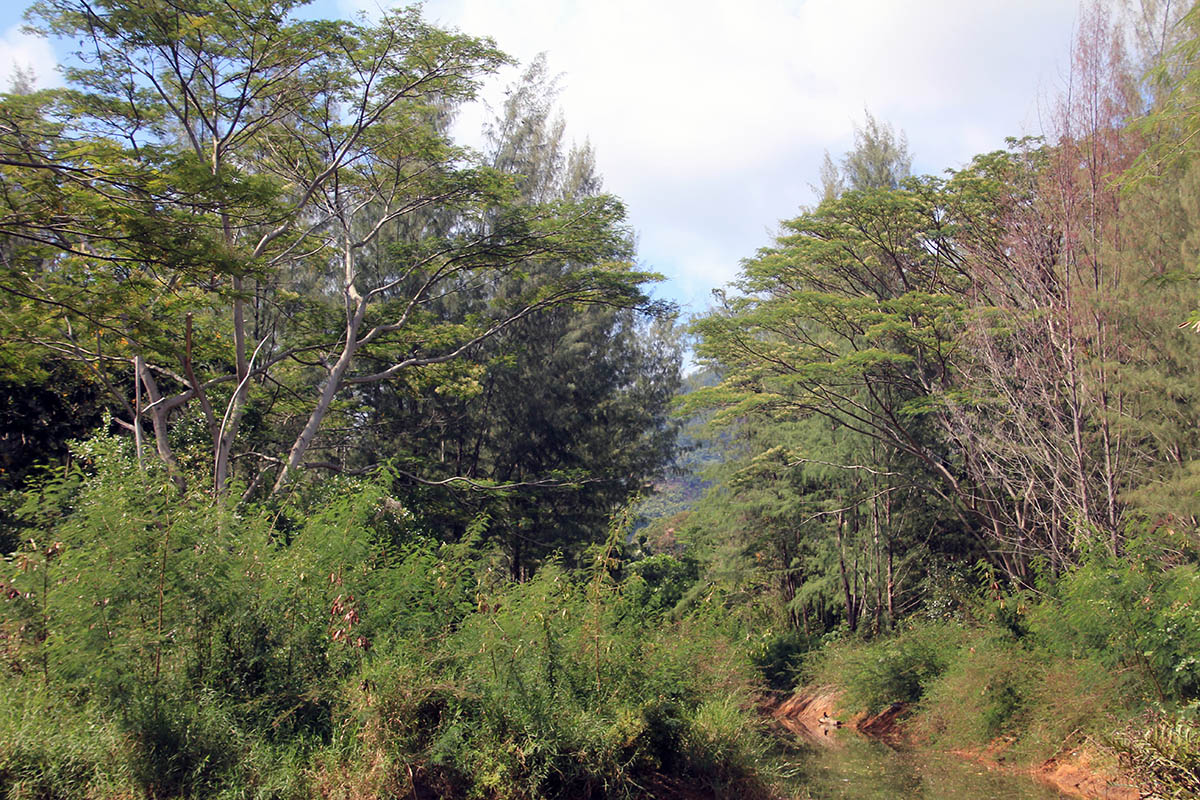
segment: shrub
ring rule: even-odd
[[[684,742],[689,769],[693,776],[715,791],[716,796],[732,796],[738,788],[751,788],[761,777],[768,743],[765,737],[753,734],[759,723],[749,708],[748,698],[731,695],[721,695],[700,703],[689,716]]]
[[[783,630],[772,634],[762,640],[752,652],[753,663],[770,689],[781,692],[789,691],[796,685],[798,672],[801,668],[804,656],[814,647],[814,638],[796,630]]]
[[[69,800],[99,797],[136,796],[140,788],[134,773],[137,757],[134,744],[102,710],[92,705],[82,708],[61,703],[42,691],[8,681],[4,686],[4,702],[0,704],[0,784],[7,797],[39,797]]]
[[[591,571],[568,571],[552,561],[525,584],[500,579],[474,539],[448,545],[420,532],[371,482],[336,480],[322,486],[322,501],[291,517],[284,536],[265,513],[179,492],[163,475],[138,469],[120,442],[100,437],[80,450],[91,471],[61,472],[28,498],[26,514],[45,518],[3,585],[0,649],[11,683],[26,694],[0,702],[0,781],[32,796],[101,798],[109,796],[279,798],[429,795],[508,797],[633,796],[664,773],[730,792],[758,794],[764,738],[752,708],[759,679],[727,609],[700,596],[686,613],[676,607],[695,577],[695,564],[664,555],[629,565],[619,582],[612,537]],[[30,727],[40,714],[53,720],[54,745],[31,739]]]
[[[1065,657],[1093,658],[1112,669],[1129,669],[1142,679],[1141,692],[1159,701],[1186,701],[1200,697],[1200,618],[1200,574],[1195,563],[1179,563],[1152,536],[1142,536],[1130,542],[1128,554],[1117,559],[1105,547],[1097,547],[1079,567],[1062,575],[1054,588],[1054,596],[1036,610],[1032,624],[1043,646]]]
[[[1145,714],[1142,720],[1119,731],[1111,740],[1124,765],[1138,781],[1140,786],[1151,796],[1165,798],[1192,798],[1200,796],[1200,723],[1189,714],[1168,714],[1152,711]]]
[[[529,582],[496,587],[446,636],[422,654],[399,649],[387,654],[374,652],[357,685],[347,684],[335,744],[344,750],[334,759],[324,755],[319,781],[323,786],[345,785],[347,773],[396,794],[407,780],[439,780],[442,790],[501,797],[633,796],[662,773],[685,777],[695,785],[724,786],[755,793],[766,740],[751,703],[755,677],[748,660],[703,616],[668,623],[665,611],[634,615],[625,603],[644,592],[644,579],[635,573],[618,584],[606,570],[589,574],[570,572],[550,563]],[[389,784],[381,774],[364,775],[351,766],[365,762],[393,765]]]
[[[966,629],[955,623],[921,623],[889,637],[869,642],[848,639],[833,643],[817,653],[815,663],[805,668],[816,682],[838,685],[845,689],[847,704],[875,713],[895,702],[914,702],[921,699],[929,685],[949,667],[967,637]]]
[[[1018,643],[1006,636],[979,634],[974,636],[959,650],[945,672],[929,685],[920,707],[920,730],[935,742],[957,746],[986,744],[999,735],[1012,732],[1028,721],[1030,702],[1037,684],[1037,669],[1029,655]]]

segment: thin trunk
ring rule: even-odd
[[[288,457],[279,474],[271,490],[272,495],[278,494],[286,484],[293,473],[299,469],[307,452],[342,385],[342,381],[352,361],[357,344],[351,336],[322,387],[317,403],[313,409],[305,426],[291,447]]]
[[[139,471],[144,473],[143,452],[143,439],[141,423],[141,413],[142,407],[141,394],[142,390],[140,378],[142,371],[142,359],[140,355],[134,357],[135,394],[133,419],[136,459]]]
[[[201,406],[212,443],[214,454],[219,450],[220,442],[220,426],[217,420],[208,394],[195,375],[192,356],[193,350],[193,315],[190,311],[185,318],[185,351],[183,363],[184,373],[192,390],[195,394]]]
[[[888,628],[894,629],[896,619],[895,614],[894,593],[895,587],[894,580],[893,547],[892,502],[890,492],[885,499],[886,547],[886,599]]]
[[[839,550],[839,569],[846,610],[847,622],[852,633],[856,627],[855,599],[851,590],[845,562],[844,530],[845,526],[844,512],[839,511],[837,515],[837,538]]]
[[[276,480],[271,491],[272,496],[278,494],[286,484],[292,473],[298,470],[337,394],[342,387],[344,378],[351,365],[359,344],[357,338],[366,314],[367,303],[355,287],[354,253],[352,245],[347,241],[344,246],[343,261],[345,276],[344,288],[346,312],[345,342],[341,353],[329,372],[329,376],[322,387],[318,401],[301,433],[294,442],[287,459]]]
[[[882,559],[880,541],[880,513],[878,492],[875,490],[872,505],[872,555],[874,562],[875,604],[873,616],[874,633],[878,635],[881,631],[883,603]],[[872,476],[873,489],[877,486],[877,477]]]
[[[794,601],[796,595],[797,583],[795,576],[787,569],[781,582],[781,591],[783,598],[786,611],[786,617],[789,628],[795,630],[800,628],[800,616],[794,605]]]
[[[169,476],[175,485],[182,491],[186,489],[186,482],[168,438],[168,411],[154,376],[139,357],[140,375],[140,385],[145,387],[146,393],[150,401],[150,409],[157,453],[167,467]]]
[[[895,611],[895,601],[894,565],[893,550],[890,539],[887,546],[887,611],[889,628],[894,629],[896,620]]]
[[[513,537],[510,552],[510,577],[515,582],[521,582],[522,570],[522,544],[519,537]]]
[[[794,606],[795,597],[799,582],[798,578],[791,566],[792,557],[789,548],[784,547],[780,554],[784,567],[780,587],[788,626],[794,631],[801,627],[800,615]]]
[[[241,298],[243,283],[240,277],[233,277],[233,284],[235,298],[233,302],[233,330],[236,372],[238,380],[232,396],[218,437],[214,468],[214,490],[219,495],[226,490],[230,470],[232,450],[237,437],[249,390],[248,376],[250,359],[247,353],[244,302]]]

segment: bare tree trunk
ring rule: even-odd
[[[346,318],[345,338],[342,350],[333,366],[304,428],[294,442],[284,465],[276,479],[271,494],[278,494],[287,482],[291,474],[299,468],[337,394],[341,390],[346,373],[351,365],[359,345],[358,335],[366,315],[367,303],[355,287],[354,248],[348,240],[343,247],[344,291]]]
[[[890,492],[885,499],[885,520],[887,528],[886,541],[886,558],[887,562],[886,587],[887,617],[889,629],[894,629],[896,620],[895,610],[894,551],[893,542],[892,505]]]
[[[142,409],[141,392],[142,357],[139,355],[134,358],[135,395],[133,421],[136,459],[139,471],[144,471],[143,454],[143,437],[141,423],[141,413]]]
[[[168,415],[170,410],[164,401],[155,378],[142,359],[138,358],[137,362],[140,369],[140,383],[145,387],[147,395],[151,402],[149,407],[151,415],[157,453],[160,459],[167,467],[170,478],[181,491],[186,489],[186,480],[181,470],[168,438]]]
[[[850,585],[850,581],[846,566],[844,535],[845,522],[844,512],[839,511],[837,515],[837,538],[839,550],[839,569],[845,604],[847,621],[851,632],[856,631],[857,617],[856,599]]]
[[[883,590],[880,510],[879,506],[880,500],[877,489],[878,481],[877,476],[873,476],[872,483],[873,492],[872,505],[872,556],[874,563],[875,602],[873,612],[874,634],[879,635],[882,626],[883,598]]]

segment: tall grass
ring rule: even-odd
[[[509,583],[476,538],[448,543],[412,526],[412,518],[371,482],[330,481],[306,513],[283,529],[275,512],[227,506],[202,495],[181,496],[164,475],[139,471],[120,442],[98,438],[79,452],[88,468],[56,472],[27,497],[23,518],[35,536],[9,560],[0,598],[4,696],[0,698],[0,796],[62,798],[274,798],[416,796],[523,798],[640,796],[664,776],[745,796],[765,793],[765,736],[753,710],[759,675],[724,616],[700,602],[684,615],[672,611],[695,577],[695,567],[663,556],[639,568],[617,560],[619,530],[588,571],[568,571],[551,562],[526,583]]]
[[[811,655],[804,671],[811,680],[843,686],[848,706],[875,712],[894,702],[913,703],[912,733],[941,747],[990,747],[1002,757],[1024,762],[1046,759],[1087,740],[1116,742],[1127,760],[1148,774],[1175,772],[1182,776],[1200,760],[1192,725],[1170,709],[1188,708],[1200,690],[1196,654],[1200,649],[1200,581],[1195,564],[1158,538],[1132,538],[1128,553],[1119,558],[1100,546],[1077,567],[1041,584],[1039,590],[1000,590],[992,580],[974,592],[959,591],[958,609],[938,609],[938,621],[911,622],[895,634],[871,641],[847,638]],[[1159,708],[1153,725],[1121,728],[1121,723],[1150,709]]]

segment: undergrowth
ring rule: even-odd
[[[1200,722],[1195,717],[1195,707],[1176,713],[1165,713],[1161,711],[1149,711],[1136,721],[1123,726],[1108,741],[1119,755],[1123,764],[1150,796],[1180,800],[1200,796]]]
[[[988,749],[999,758],[1025,763],[1042,761],[1088,741],[1113,749],[1151,785],[1190,786],[1200,764],[1200,741],[1194,721],[1182,711],[1198,697],[1197,656],[1200,646],[1200,583],[1194,563],[1161,539],[1145,536],[1131,538],[1129,552],[1118,558],[1099,546],[1077,566],[1033,588],[1003,590],[990,578],[951,610],[941,609],[933,620],[918,622],[911,619],[891,634],[870,641],[846,636],[809,656],[802,671],[804,679],[842,686],[847,707],[875,713],[894,703],[911,703],[910,733],[937,747]],[[1133,726],[1123,722],[1147,713],[1151,722]]]
[[[371,482],[339,480],[281,537],[275,511],[228,507],[202,495],[181,496],[164,475],[139,471],[118,442],[99,438],[80,448],[78,466],[50,473],[21,509],[31,536],[0,577],[0,796],[12,798],[278,798],[459,797],[526,798],[643,796],[666,778],[717,792],[749,797],[767,794],[766,737],[754,711],[760,676],[739,641],[738,622],[713,597],[694,597],[686,613],[674,614],[674,605],[695,579],[695,567],[663,555],[643,567],[620,557],[620,528],[594,554],[591,569],[569,571],[550,561],[526,583],[509,582],[478,535],[447,543],[421,530]]]
[[[0,575],[0,793],[7,798],[345,798],[442,796],[468,798],[644,797],[680,782],[721,795],[768,796],[772,782],[768,738],[755,711],[762,691],[800,679],[843,686],[847,705],[876,712],[901,702],[914,709],[913,732],[940,747],[987,747],[1017,762],[1045,759],[1086,740],[1106,741],[1149,786],[1190,787],[1200,772],[1200,740],[1192,710],[1200,685],[1200,580],[1192,559],[1152,538],[1130,540],[1130,555],[1117,559],[1100,547],[1077,567],[1033,587],[1004,589],[993,579],[923,618],[914,614],[885,637],[801,636],[771,623],[765,612],[702,580],[695,562],[663,554],[640,560],[624,557],[619,524],[579,570],[549,560],[525,583],[512,582],[477,528],[458,541],[441,541],[370,480],[330,479],[303,509],[237,507],[177,491],[165,475],[139,469],[116,440],[98,438],[79,447],[74,467],[48,473],[18,513],[28,537]]]

